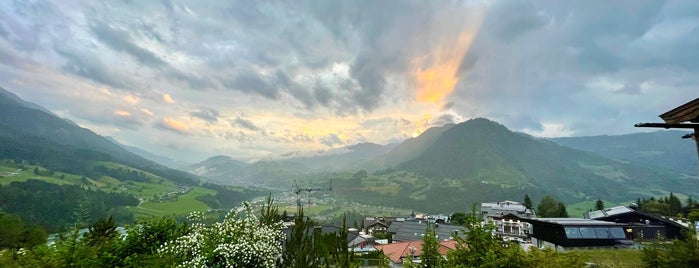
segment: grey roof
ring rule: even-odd
[[[401,242],[418,240],[422,240],[427,226],[425,221],[405,221],[403,222],[393,221],[386,231],[393,233],[393,242]],[[435,232],[438,240],[449,240],[453,239],[453,235],[455,232],[460,235],[464,235],[466,231],[465,227],[459,225],[443,224],[436,224]]]
[[[581,218],[538,218],[534,219],[530,219],[529,221],[538,221],[551,223],[563,225],[574,226],[587,225],[591,225],[600,226],[598,225],[615,226],[620,224],[611,222],[596,220],[587,219]]]
[[[625,213],[634,212],[635,210],[625,206],[616,206],[618,207],[613,207],[608,209],[592,211],[588,212],[584,214],[585,218],[592,219],[596,219],[614,215],[625,214]]]
[[[511,201],[500,201],[502,202],[481,203],[481,213],[485,214],[490,217],[496,217],[502,215],[510,214],[527,217],[534,217],[534,212],[528,209],[523,205],[517,202]]]

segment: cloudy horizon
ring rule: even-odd
[[[625,1],[603,2],[575,1],[140,1],[39,1],[7,1],[0,3],[0,86],[69,120],[122,143],[187,162],[197,162],[214,155],[226,155],[243,160],[268,158],[291,152],[322,151],[364,142],[387,144],[415,136],[430,127],[482,117],[499,122],[510,129],[541,137],[612,135],[645,131],[633,127],[633,123],[658,121],[657,115],[699,96],[699,1]]]

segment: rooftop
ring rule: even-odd
[[[420,256],[423,242],[422,240],[415,240],[411,241],[401,242],[382,245],[375,245],[376,249],[383,250],[384,255],[388,256],[392,262],[397,263],[402,263],[402,257],[406,257],[411,255],[411,251],[410,248],[414,248],[413,255],[416,256]],[[456,249],[456,241],[440,241],[440,247],[438,250],[441,255],[445,255],[448,250],[452,250]]]

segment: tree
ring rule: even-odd
[[[450,217],[450,223],[457,225],[462,225],[466,223],[467,216],[466,215],[464,212],[454,212]]]
[[[528,209],[532,209],[533,207],[532,201],[531,200],[528,194],[525,194],[524,200],[523,201],[523,205]]]
[[[566,218],[569,217],[569,216],[566,209],[565,204],[561,202],[559,202],[557,206],[557,215],[556,217]]]
[[[426,229],[422,245],[422,251],[420,257],[422,267],[429,268],[442,267],[443,260],[439,252],[440,243],[437,240],[434,228],[436,228],[433,225],[428,223]]]
[[[542,217],[568,217],[568,215],[564,204],[555,200],[552,196],[548,195],[542,199],[540,203],[537,207],[537,216]]]
[[[37,226],[26,226],[23,220],[18,216],[5,213],[0,210],[0,249],[8,248],[16,250],[20,248],[26,248],[31,247],[45,243],[47,239],[47,234],[43,229]]]
[[[595,204],[595,210],[604,210],[605,206],[604,208],[604,202],[600,199],[598,199]]]

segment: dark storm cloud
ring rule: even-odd
[[[112,68],[103,62],[99,56],[95,54],[90,54],[86,51],[76,51],[72,48],[59,46],[54,50],[66,60],[61,69],[72,74],[86,78],[96,82],[111,86],[122,88],[126,88],[131,85],[130,80],[121,74],[117,73],[117,69]]]
[[[160,67],[167,64],[165,62],[152,52],[135,44],[129,32],[125,30],[115,28],[103,22],[97,22],[92,26],[92,30],[97,38],[105,44],[115,50],[125,52],[132,56],[141,63],[153,67]]]
[[[279,88],[275,87],[273,83],[270,83],[269,79],[257,73],[251,72],[245,72],[239,74],[235,77],[231,79],[224,82],[226,87],[233,89],[239,90],[248,93],[254,93],[269,99],[277,99],[279,92]]]
[[[219,117],[219,113],[216,109],[204,107],[202,107],[197,110],[189,113],[191,116],[199,118],[209,123],[213,123],[217,122]]]
[[[461,65],[460,72],[462,77],[451,98],[459,104],[454,107],[458,112],[502,119],[503,123],[515,129],[543,130],[542,123],[552,122],[573,126],[595,125],[581,123],[602,120],[615,120],[620,124],[609,129],[631,131],[633,123],[623,123],[624,118],[619,114],[646,113],[645,109],[622,99],[632,97],[652,103],[662,102],[666,96],[652,96],[653,86],[672,87],[679,93],[679,88],[668,84],[675,76],[690,84],[699,85],[699,78],[690,78],[686,75],[699,71],[699,49],[689,49],[699,47],[699,11],[693,1],[642,1],[599,3],[583,1],[549,2],[503,1],[491,3],[478,35]],[[577,133],[599,133],[600,129],[572,129]],[[601,79],[609,81],[613,86],[593,82]],[[686,7],[694,11],[681,11],[677,6]],[[673,70],[677,74],[668,76],[665,70]],[[649,112],[648,117],[652,118],[656,115]],[[687,91],[685,98],[692,98]]]

